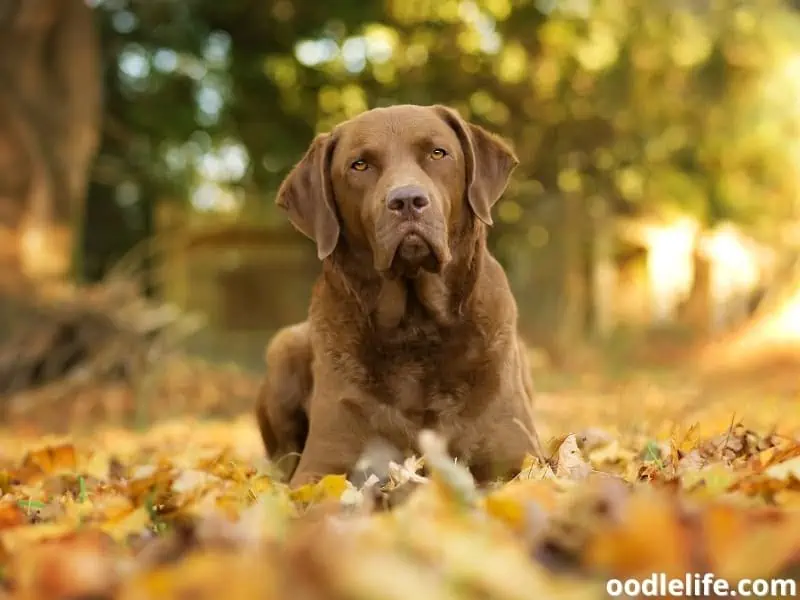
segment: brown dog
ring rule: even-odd
[[[502,194],[518,161],[511,149],[501,140],[445,107],[404,105],[371,110],[315,138],[303,159],[295,166],[278,192],[277,203],[287,211],[292,224],[315,242],[324,267],[314,289],[307,321],[281,330],[267,347],[267,375],[259,397],[257,416],[267,452],[273,459],[299,455],[299,461],[282,463],[294,486],[326,474],[350,472],[369,439],[380,437],[403,451],[415,451],[418,432],[429,427],[444,436],[454,457],[468,465],[479,482],[518,471],[527,452],[541,455],[531,415],[533,390],[525,350],[517,335],[517,308],[502,268],[486,249],[486,230],[492,224],[491,209]]]

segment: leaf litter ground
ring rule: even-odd
[[[140,432],[107,425],[67,436],[44,436],[30,425],[9,427],[0,437],[0,595],[10,598],[229,599],[269,598],[306,599],[473,599],[603,598],[607,578],[646,577],[655,572],[682,579],[686,573],[711,573],[734,582],[742,578],[797,578],[800,573],[800,412],[796,393],[767,391],[758,382],[710,388],[679,375],[659,377],[649,375],[614,383],[589,377],[541,393],[536,414],[551,458],[546,465],[529,458],[519,478],[487,490],[476,490],[467,472],[448,458],[435,435],[422,439],[426,457],[392,465],[384,482],[369,480],[358,489],[340,476],[330,476],[315,485],[291,491],[277,481],[275,467],[264,459],[255,424],[249,415],[223,420],[171,418]],[[431,475],[421,476],[423,461]],[[166,396],[152,405],[168,404]]]

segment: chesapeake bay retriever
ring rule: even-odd
[[[541,455],[531,414],[533,390],[525,349],[517,334],[517,308],[502,267],[486,248],[487,229],[492,223],[491,209],[503,192],[519,159],[503,141],[444,106],[403,105],[370,110],[317,137],[278,190],[277,201],[296,228],[314,241],[323,268],[314,288],[307,321],[280,330],[266,351],[267,374],[258,399],[257,416],[267,453],[288,471],[292,487],[331,473],[350,473],[368,441],[379,437],[405,452],[416,451],[417,434],[423,429],[433,429],[446,438],[453,456],[468,466],[479,483],[518,471],[526,453]]]

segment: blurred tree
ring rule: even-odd
[[[378,2],[290,0],[205,0],[142,2],[99,0],[107,55],[108,115],[99,172],[120,171],[118,179],[146,179],[159,194],[191,199],[196,210],[211,210],[215,198],[233,197],[229,203],[273,219],[272,193],[314,133],[372,106],[402,102],[452,104],[467,117],[512,138],[522,161],[512,188],[497,208],[498,222],[490,240],[520,289],[536,289],[526,313],[545,328],[564,322],[565,340],[581,335],[591,320],[593,262],[608,260],[592,253],[613,251],[612,243],[592,243],[596,228],[611,221],[602,214],[692,214],[707,225],[731,219],[774,241],[778,225],[795,213],[800,110],[800,18],[791,3],[780,0],[725,0],[646,3],[624,0],[389,0]]]
[[[0,199],[0,220],[6,229],[6,248],[15,263],[29,274],[63,275],[68,268],[73,225],[81,219],[89,169],[97,147],[101,109],[99,50],[91,11],[82,0],[42,0],[26,1],[0,0]]]

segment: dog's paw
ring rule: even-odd
[[[369,483],[374,487],[380,488],[386,486],[390,481],[391,472],[390,467],[391,462],[401,463],[403,459],[402,453],[386,441],[380,438],[376,438],[369,442],[351,471],[348,475],[348,480],[356,487],[360,489]]]

